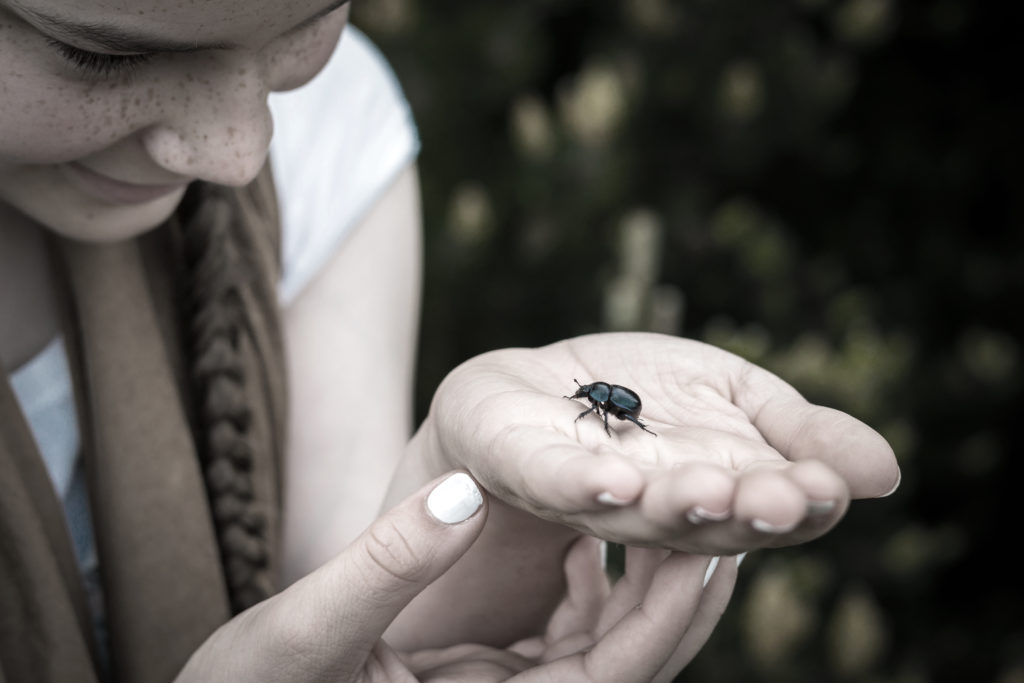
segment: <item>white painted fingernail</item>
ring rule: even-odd
[[[447,478],[431,491],[427,498],[427,506],[431,514],[440,521],[447,524],[454,524],[464,521],[470,517],[482,506],[483,500],[481,492],[474,481],[468,474],[460,472]]]
[[[703,583],[703,587],[707,585],[711,579],[719,563],[720,557],[716,556],[711,559],[711,561],[706,571]]]
[[[891,489],[886,493],[877,497],[882,499],[891,495],[899,488],[901,481],[902,474],[900,469],[899,471],[898,469],[896,481]]]
[[[620,498],[609,492],[605,491],[598,494],[596,498],[597,501],[602,504],[619,507],[627,505],[632,501]]]
[[[700,506],[695,506],[686,513],[687,520],[692,524],[702,524],[711,521],[723,521],[729,518],[731,515],[730,511],[718,512],[711,512]]]

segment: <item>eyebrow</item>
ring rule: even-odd
[[[64,18],[47,14],[26,6],[17,0],[12,0],[11,4],[40,24],[64,37],[76,39],[112,52],[129,53],[172,52],[191,52],[210,49],[228,49],[236,46],[232,43],[218,42],[179,41],[149,33],[125,29],[112,24],[85,22],[77,22]],[[291,30],[297,30],[348,4],[351,0],[333,0],[330,4],[295,26]]]

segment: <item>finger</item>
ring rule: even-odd
[[[704,575],[711,558],[683,553],[672,553],[658,566],[643,601],[610,629],[589,652],[582,655],[584,670],[590,673],[593,680],[614,682],[650,681],[673,654],[689,627],[701,600]]]
[[[671,552],[665,550],[634,547],[627,547],[625,572],[615,584],[605,601],[598,605],[598,611],[590,621],[577,623],[575,629],[566,629],[560,639],[550,639],[543,654],[543,661],[548,662],[588,649],[608,631],[642,603],[649,589],[654,575],[662,562]]]
[[[512,680],[524,682],[587,681],[598,683],[646,683],[652,679],[675,652],[693,619],[701,600],[703,580],[710,558],[682,553],[672,553],[655,571],[642,603],[635,606],[594,644],[593,648],[554,660],[542,667],[525,672]]]
[[[794,463],[785,461],[757,466],[738,476],[714,465],[703,464],[678,468],[647,485],[640,505],[646,518],[657,525],[666,545],[677,550],[703,553],[732,554],[753,548],[791,545],[817,538],[835,525],[848,508],[849,496],[846,482],[824,463],[808,460]],[[694,500],[708,500],[715,502],[693,507]],[[733,497],[723,503],[730,489]]]
[[[737,525],[747,525],[755,532],[772,534],[789,533],[803,520],[807,510],[807,498],[802,489],[787,476],[783,468],[773,468],[754,469],[745,473],[739,478],[734,503],[734,516]]]
[[[849,506],[850,495],[846,483],[834,470],[820,462],[812,460],[806,460],[795,463],[784,471],[785,476],[803,493],[806,501],[805,516],[794,530],[765,545],[772,547],[803,543],[823,535],[842,518]]]
[[[789,460],[819,459],[835,469],[846,481],[854,498],[878,497],[890,494],[899,483],[899,470],[893,450],[880,434],[862,422],[840,411],[809,403],[792,387],[773,374],[752,364],[744,363],[737,369],[733,389],[733,400],[748,416],[768,442]]]
[[[481,532],[486,516],[486,505],[479,488],[468,474],[459,472],[437,479],[379,518],[340,555],[281,594],[267,616],[271,624],[271,643],[280,641],[284,654],[282,659],[310,671],[330,670],[338,681],[358,670],[389,624],[410,601],[465,553]]]
[[[388,681],[413,683],[414,678],[400,656],[382,640],[378,640],[370,652],[364,667],[366,681]]]
[[[510,498],[546,518],[560,515],[599,510],[629,504],[639,496],[644,486],[644,478],[633,462],[609,450],[595,453],[565,439],[528,425],[509,427],[492,449],[484,467],[476,472],[485,486],[501,498]]]
[[[642,508],[648,519],[657,525],[664,544],[673,549],[701,554],[729,555],[775,543],[801,526],[807,514],[808,505],[805,493],[786,473],[795,464],[783,462],[778,465],[760,467],[738,474],[707,464],[681,468],[649,484],[644,493]],[[692,469],[696,482],[686,476]],[[702,490],[701,484],[707,484],[708,491]]]
[[[664,529],[675,530],[701,526],[709,522],[726,520],[732,516],[732,503],[736,482],[735,474],[722,467],[708,463],[693,463],[674,468],[649,482],[639,503],[644,516]]]
[[[647,548],[627,546],[625,557],[625,572],[614,585],[594,631],[594,637],[600,638],[645,600],[654,576],[663,561],[670,555],[671,551],[658,548]]]
[[[704,588],[697,611],[676,649],[655,677],[654,683],[670,681],[693,660],[706,643],[729,603],[735,584],[737,573],[737,562],[735,557],[722,557],[714,569],[709,581]]]
[[[752,515],[751,519],[763,520],[754,524],[756,530],[762,533],[761,537],[748,547],[781,547],[804,543],[824,535],[840,521],[849,507],[851,497],[847,483],[836,471],[826,464],[816,460],[802,460],[787,465],[779,470],[779,475],[785,477],[795,489],[802,493],[804,500],[804,512],[802,519],[793,505],[787,511],[782,509],[785,504],[775,504],[774,511],[760,516]],[[751,486],[749,491],[753,497],[755,487]]]
[[[784,470],[785,475],[804,493],[807,503],[807,513],[812,515],[832,512],[847,505],[850,497],[848,485],[835,470],[819,460],[800,460]]]
[[[454,681],[469,681],[476,683],[504,681],[518,673],[530,669],[535,662],[514,652],[477,644],[465,643],[447,648],[420,650],[403,655],[404,663],[416,678],[408,678],[408,683],[416,681],[423,683],[450,683]],[[406,681],[406,678],[380,678],[381,681]]]
[[[601,540],[584,535],[572,545],[566,557],[565,570],[567,584],[566,595],[549,620],[547,631],[547,642],[559,641],[573,633],[589,632],[597,622],[603,605],[611,591],[608,579],[601,561]]]

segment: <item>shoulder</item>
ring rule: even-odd
[[[366,114],[383,113],[389,116],[410,117],[408,106],[398,80],[384,56],[361,31],[351,25],[346,27],[333,54],[323,69],[306,84],[294,90],[270,94],[269,105],[275,121],[275,130],[272,150],[309,131],[310,124],[329,124],[329,129],[320,131],[326,134],[337,133],[340,128],[336,123],[366,118]]]
[[[350,228],[357,223],[419,151],[419,141],[412,114],[396,76],[379,50],[356,27],[348,26],[326,67],[309,83],[293,91],[272,94],[269,103],[276,129],[269,149],[281,213],[283,278],[279,292],[284,303],[290,301],[339,247]]]

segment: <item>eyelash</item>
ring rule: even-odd
[[[105,78],[128,73],[147,62],[152,55],[142,54],[112,55],[86,51],[49,38],[48,43],[66,60],[79,70]]]
[[[130,73],[150,60],[153,55],[147,54],[126,54],[122,55],[98,53],[80,49],[57,40],[47,37],[47,42],[57,51],[59,55],[78,69],[91,75],[107,78]],[[299,27],[297,31],[320,23],[344,5],[342,5],[328,15],[320,17],[306,25]]]

